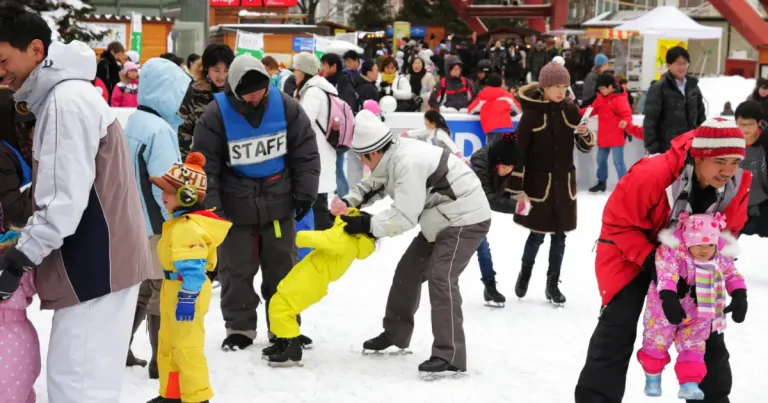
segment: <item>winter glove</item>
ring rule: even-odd
[[[662,308],[665,315],[670,324],[679,325],[687,316],[681,305],[680,301],[675,291],[663,290],[659,292],[659,294],[662,300]]]
[[[0,301],[9,299],[19,287],[20,281],[24,272],[32,269],[35,265],[21,252],[13,247],[8,249],[0,259]]]
[[[302,219],[311,211],[313,203],[312,201],[304,200],[294,200],[295,220],[298,221]]]
[[[643,271],[647,273],[650,277],[653,284],[657,284],[658,280],[655,261],[656,255],[656,249],[654,249],[646,258],[643,263],[642,267]]]
[[[198,293],[189,292],[182,289],[178,293],[178,301],[176,309],[176,317],[177,321],[182,322],[189,322],[194,320],[195,314],[195,303]]]
[[[371,231],[371,214],[364,212],[360,212],[360,216],[341,216],[342,220],[348,224],[344,228],[345,232],[351,235],[360,234],[370,235]]]
[[[746,290],[742,289],[738,289],[731,292],[731,301],[729,305],[724,309],[724,313],[732,313],[732,318],[734,322],[738,323],[742,323],[745,319],[748,307]]]

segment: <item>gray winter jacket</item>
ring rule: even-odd
[[[281,174],[268,178],[255,179],[237,175],[229,165],[229,149],[224,124],[218,103],[215,99],[205,109],[194,129],[192,151],[199,151],[206,157],[205,171],[208,179],[206,205],[217,209],[217,213],[228,218],[236,225],[260,225],[292,216],[295,200],[314,201],[317,194],[320,171],[320,161],[315,133],[306,114],[295,100],[281,91],[280,98],[265,97],[257,108],[249,108],[229,90],[227,99],[235,110],[241,110],[252,127],[259,127],[268,102],[283,102],[287,127],[287,153],[285,157],[285,169]],[[230,67],[228,80],[231,88],[236,88],[247,71],[256,70],[268,77],[262,63],[255,59],[246,63],[234,63]]]
[[[394,236],[402,234],[420,224],[422,233],[429,242],[434,242],[438,233],[445,228],[472,225],[491,219],[491,210],[480,182],[472,170],[460,159],[446,150],[413,139],[401,138],[396,140],[386,152],[370,176],[353,187],[344,199],[352,206],[366,206],[389,195],[394,201],[390,208],[374,215],[371,221],[371,232],[375,237]]]

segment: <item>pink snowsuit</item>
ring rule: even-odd
[[[656,267],[658,279],[658,287],[652,283],[648,291],[643,321],[644,327],[642,347],[637,353],[637,357],[645,372],[649,374],[659,374],[671,360],[668,350],[674,341],[678,354],[675,370],[680,385],[690,382],[699,384],[707,373],[704,358],[706,341],[712,331],[722,332],[726,325],[726,319],[722,312],[726,305],[725,290],[730,295],[732,291],[746,288],[743,276],[735,268],[733,259],[718,252],[711,261],[704,263],[695,262],[683,242],[676,245],[661,244],[656,253]],[[708,306],[714,312],[713,317],[702,318],[700,313],[702,309],[693,299],[689,293],[680,301],[687,317],[680,325],[674,325],[669,323],[664,313],[659,292],[665,290],[677,292],[677,284],[680,276],[690,285],[696,284],[696,264],[718,272],[712,274],[712,291],[695,290],[701,305]],[[714,300],[714,305],[700,302],[706,299]],[[718,249],[723,244],[722,237]],[[680,240],[678,232],[675,236]]]
[[[138,104],[138,80],[130,80],[132,81],[119,83],[113,88],[111,107],[137,108]]]
[[[39,339],[36,331],[33,325],[27,317],[26,309],[32,303],[32,298],[36,293],[31,272],[27,272],[23,276],[19,287],[10,299],[0,302],[0,371],[2,375],[0,383],[0,402],[34,403],[36,399],[34,384],[41,371],[41,361]]]

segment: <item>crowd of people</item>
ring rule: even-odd
[[[375,241],[421,228],[396,265],[380,334],[363,343],[364,353],[408,353],[423,282],[429,288],[433,341],[430,357],[417,367],[426,378],[465,373],[467,362],[459,277],[477,252],[487,301],[501,307],[506,298],[497,290],[488,236],[493,212],[514,215],[514,222],[530,230],[514,292],[522,299],[527,293],[538,251],[548,233],[551,238],[544,296],[559,307],[567,301],[559,287],[567,233],[577,228],[577,195],[573,151],[588,152],[598,146],[598,184],[590,191],[604,191],[610,153],[621,180],[606,202],[597,248],[596,270],[602,309],[575,392],[576,403],[621,402],[641,314],[644,323],[643,348],[636,353],[646,375],[646,395],[661,396],[661,372],[670,361],[667,349],[677,341],[679,397],[690,402],[726,403],[733,383],[723,334],[728,313],[737,324],[746,320],[747,288],[732,251],[738,235],[765,235],[768,200],[766,114],[768,83],[760,79],[753,95],[734,110],[734,118],[705,119],[703,100],[695,78],[687,74],[690,57],[682,47],[667,53],[668,72],[648,90],[644,126],[633,126],[629,99],[622,82],[605,72],[605,56],[596,55],[593,70],[584,75],[586,92],[577,98],[572,90],[573,75],[551,46],[537,47],[523,64],[500,41],[490,47],[471,78],[465,72],[473,56],[445,52],[441,64],[412,51],[403,63],[398,57],[362,58],[356,52],[294,55],[290,71],[270,57],[237,56],[225,45],[212,45],[185,60],[169,53],[141,64],[118,43],[110,44],[97,62],[94,51],[82,42],[51,42],[51,30],[40,16],[14,4],[0,4],[0,156],[0,234],[0,336],[13,338],[26,347],[6,352],[16,363],[0,388],[0,401],[35,401],[34,383],[41,371],[39,340],[25,312],[36,294],[43,309],[54,310],[46,369],[49,402],[118,402],[125,366],[147,366],[149,379],[159,379],[159,396],[149,402],[208,402],[214,395],[203,347],[213,279],[221,284],[221,307],[226,333],[220,348],[234,352],[251,348],[257,336],[257,311],[264,300],[270,346],[261,351],[270,366],[296,366],[313,340],[301,332],[301,311],[318,302],[353,263],[375,253]],[[479,113],[487,144],[467,157],[461,154],[442,113],[451,109]],[[399,110],[424,110],[424,129],[392,133],[377,101],[393,96]],[[622,156],[626,137],[642,138],[649,154],[627,171]],[[134,356],[129,345],[145,319],[153,354],[148,361]],[[123,129],[110,106],[137,108]],[[590,131],[582,118],[590,107],[599,120],[599,134]],[[529,62],[535,81],[519,87],[518,71]],[[393,203],[374,215],[362,209],[388,196]],[[262,274],[261,290],[253,288],[259,269]]]

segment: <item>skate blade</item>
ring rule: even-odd
[[[462,378],[466,376],[466,372],[462,371],[454,371],[432,372],[420,371],[418,376],[420,380],[428,382],[445,379],[453,379]]]
[[[392,351],[390,350],[379,350],[381,351],[362,349],[362,355],[369,356],[397,356],[412,355],[413,353],[412,351],[405,349],[400,349]]]
[[[503,308],[505,307],[505,303],[496,302],[490,301],[486,301],[485,306],[495,308]]]
[[[304,366],[302,361],[291,361],[291,360],[284,362],[272,362],[267,359],[267,363],[268,367],[277,368],[303,367]]]
[[[305,350],[311,350],[315,347],[314,346],[313,344],[308,344],[310,345],[302,345],[302,349]]]

